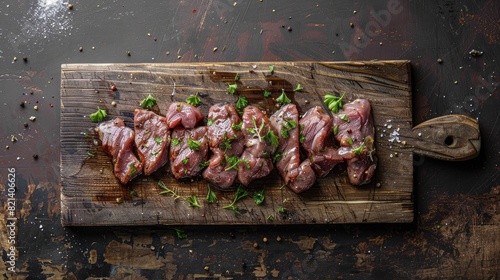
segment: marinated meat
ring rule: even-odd
[[[302,134],[304,138],[302,145],[306,151],[311,162],[312,167],[318,176],[323,177],[327,175],[337,164],[343,162],[344,160],[342,156],[338,154],[338,150],[334,147],[332,139],[333,125],[330,115],[325,112],[322,107],[316,106],[307,111],[303,116],[299,122],[302,129]]]
[[[201,165],[207,160],[208,154],[208,139],[206,136],[208,128],[204,126],[191,129],[186,129],[182,127],[177,127],[172,131],[170,151],[171,171],[176,179],[198,176],[202,168]]]
[[[185,128],[194,128],[198,122],[204,118],[200,110],[193,106],[189,104],[182,102],[175,102],[170,105],[166,114],[167,123],[170,128],[175,128],[176,126],[181,125]]]
[[[142,172],[142,164],[133,152],[134,134],[133,130],[125,125],[122,119],[116,117],[114,120],[100,123],[96,129],[99,135],[103,148],[108,154],[112,156],[113,162],[114,174],[123,185],[127,183]]]
[[[157,170],[167,162],[169,157],[168,152],[170,141],[170,134],[167,123],[166,118],[162,116],[158,115],[151,111],[140,109],[135,109],[134,114],[135,142],[141,162],[144,167],[144,174],[149,175]]]
[[[208,167],[203,172],[203,178],[215,187],[221,190],[227,190],[232,186],[238,173],[239,158],[244,149],[244,136],[241,130],[241,120],[234,106],[228,103],[214,104],[209,110],[208,118],[209,122],[208,130],[209,146],[213,154],[210,159]]]
[[[374,130],[373,121],[371,115],[371,107],[369,101],[362,99],[357,99],[352,102],[345,104],[342,109],[338,114],[334,114],[333,121],[333,125],[337,127],[337,133],[335,137],[342,147],[339,149],[339,153],[347,162],[347,170],[349,182],[354,185],[361,185],[369,182],[372,178],[377,165],[377,159],[374,147]]]
[[[286,185],[297,194],[307,190],[312,187],[316,179],[316,175],[311,166],[311,161],[307,159],[301,163],[300,155],[299,114],[297,108],[294,104],[288,104],[283,106],[270,117],[271,125],[278,134],[279,144],[274,158],[277,158],[276,167],[281,175]]]
[[[240,158],[241,162],[238,168],[238,179],[243,185],[248,186],[251,181],[268,175],[273,169],[272,157],[278,145],[277,140],[276,131],[271,127],[269,118],[261,110],[254,106],[249,106],[244,109],[242,117],[243,121],[242,130],[244,137],[245,148]]]

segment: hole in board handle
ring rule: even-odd
[[[446,145],[451,148],[455,146],[457,142],[455,138],[452,136],[450,135],[446,137],[444,141],[445,145]]]

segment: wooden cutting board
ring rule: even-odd
[[[61,206],[63,226],[175,225],[283,224],[364,223],[408,223],[414,220],[413,179],[413,154],[417,153],[449,160],[473,158],[479,151],[479,131],[475,120],[462,116],[453,115],[429,121],[413,129],[412,122],[412,98],[409,61],[368,61],[364,62],[279,62],[140,64],[62,64],[61,99],[61,174],[62,179]],[[97,126],[87,117],[99,107],[108,111],[108,120],[118,116],[124,119],[127,125],[132,127],[134,109],[139,107],[139,102],[150,94],[159,101],[154,111],[164,114],[172,101],[184,101],[188,96],[199,92],[202,97],[201,111],[206,115],[211,104],[224,101],[235,102],[238,96],[244,96],[253,104],[272,113],[276,110],[275,101],[283,89],[303,113],[312,106],[321,105],[324,94],[332,93],[339,95],[344,92],[346,101],[364,97],[371,102],[376,132],[376,148],[379,161],[375,177],[370,184],[357,187],[348,184],[344,165],[337,166],[327,177],[318,179],[315,186],[303,194],[296,194],[285,187],[276,170],[264,179],[254,181],[249,189],[250,196],[236,203],[240,214],[222,208],[231,202],[234,192],[216,192],[219,203],[211,204],[206,203],[207,183],[201,179],[178,181],[169,175],[167,165],[150,176],[139,176],[123,187],[113,175],[111,158],[100,147],[93,129]],[[265,203],[257,206],[251,196],[254,191],[265,188]],[[160,195],[159,180],[177,193],[181,198]],[[201,204],[202,208],[191,208],[185,198],[196,194]],[[234,96],[227,93],[227,83],[237,83],[238,89]],[[269,98],[264,97],[264,89],[273,93]],[[293,92],[299,82],[304,90]],[[132,189],[138,196],[130,195]]]

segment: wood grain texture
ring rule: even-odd
[[[278,224],[345,223],[408,223],[414,219],[413,188],[413,146],[402,144],[405,135],[412,135],[412,118],[410,68],[410,61],[368,61],[364,62],[301,62],[134,64],[62,64],[61,97],[61,169],[62,184],[61,201],[62,223],[67,226],[108,225],[179,225]],[[320,105],[324,94],[345,92],[347,102],[360,97],[370,100],[376,129],[376,146],[379,162],[375,177],[370,184],[359,187],[351,186],[347,181],[344,165],[338,166],[327,177],[319,179],[314,187],[305,193],[298,195],[282,187],[282,180],[276,171],[266,178],[253,182],[249,192],[265,187],[265,205],[256,206],[250,196],[237,204],[241,214],[236,216],[232,211],[221,208],[230,203],[233,193],[217,193],[219,201],[218,205],[206,203],[207,184],[204,180],[178,181],[168,174],[168,167],[164,167],[150,176],[140,176],[123,187],[113,175],[111,159],[101,148],[93,131],[96,125],[89,120],[88,115],[96,111],[97,107],[108,110],[108,119],[119,116],[132,128],[133,111],[142,99],[151,93],[158,101],[155,111],[163,115],[172,101],[184,101],[189,95],[199,92],[203,94],[201,110],[206,115],[211,104],[224,101],[236,102],[238,95],[247,97],[249,102],[272,114],[275,109],[274,98],[278,97],[283,88],[302,113],[313,106]],[[159,195],[157,184],[159,180],[178,192],[180,199]],[[238,91],[234,96],[227,94],[227,83],[235,83],[236,72],[239,76]],[[203,208],[191,208],[184,198],[196,194]],[[273,92],[270,98],[263,98],[264,89]],[[299,82],[305,90],[292,92]],[[269,72],[268,65],[274,65],[274,75]],[[130,190],[136,190],[138,197],[130,196]],[[287,210],[284,214],[278,212],[279,206]],[[117,203],[116,198],[122,198],[125,202]],[[117,87],[116,91],[111,90],[112,85]],[[116,107],[110,105],[115,100]]]

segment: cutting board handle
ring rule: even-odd
[[[457,161],[472,159],[479,154],[481,145],[479,125],[477,120],[463,115],[452,114],[439,117],[428,120],[416,126],[412,130],[412,134],[408,141],[410,145],[414,147],[414,153],[442,160]]]

